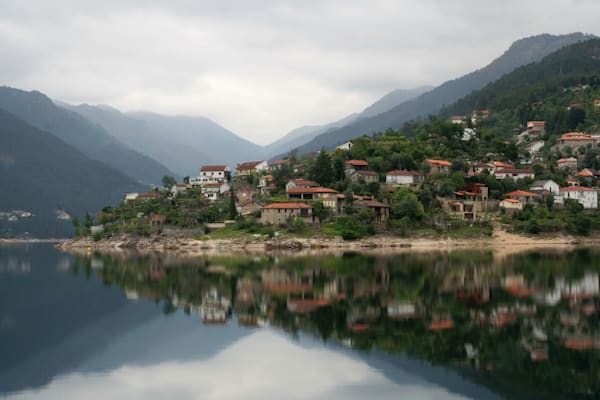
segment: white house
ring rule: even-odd
[[[126,202],[124,203],[130,202],[128,201],[133,201],[137,199],[139,195],[139,193],[126,193],[124,201]]]
[[[264,159],[260,161],[256,161],[246,162],[239,164],[236,168],[238,176],[244,176],[256,174],[260,174],[260,173],[268,170],[268,163]]]
[[[396,171],[391,171],[386,174],[386,183],[393,185],[404,185],[408,186],[423,182],[424,180],[424,174],[416,171],[400,170],[394,170]]]
[[[336,150],[348,151],[352,148],[352,144],[353,145],[351,141],[348,141],[336,147]]]
[[[515,180],[527,178],[535,178],[535,174],[533,170],[526,169],[506,168],[495,170],[494,175],[497,180],[502,180],[509,177]]]
[[[172,196],[175,197],[179,194],[184,192],[188,189],[188,185],[186,184],[176,184],[172,186],[171,191]]]
[[[216,183],[207,183],[202,186],[201,192],[204,197],[205,198],[210,201],[215,201],[221,198],[224,193],[230,190],[230,185],[226,182],[218,182]]]
[[[539,180],[534,182],[533,182],[529,189],[533,192],[539,194],[546,191],[551,194],[556,196],[560,194],[559,190],[560,188],[558,184],[552,180]]]
[[[207,165],[201,167],[199,176],[190,178],[190,184],[193,186],[200,186],[207,183],[216,183],[220,182],[229,181],[231,177],[231,172],[228,166],[224,165]]]
[[[580,186],[572,186],[560,188],[560,195],[564,201],[569,199],[573,199],[578,201],[586,209],[594,209],[598,208],[598,194],[596,189]]]
[[[508,198],[503,200],[499,203],[499,207],[506,210],[522,210],[523,208],[523,204],[520,200],[511,198]]]

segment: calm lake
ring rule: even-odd
[[[567,252],[551,251],[499,255],[489,251],[457,251],[450,253],[399,254],[375,257],[351,253],[338,256],[201,257],[191,260],[153,256],[74,256],[59,252],[48,244],[0,246],[0,398],[13,399],[501,399],[600,398],[600,250],[580,249]]]

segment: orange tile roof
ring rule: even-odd
[[[560,192],[584,192],[582,191],[590,192],[595,191],[595,189],[587,187],[579,186],[569,186],[571,187],[566,187],[560,188]]]
[[[513,199],[509,198],[510,199],[505,199],[504,201],[515,204],[520,203],[521,203],[521,201],[517,199]]]
[[[270,163],[269,162],[269,166],[276,166],[285,164],[289,162],[290,161],[286,159],[282,159],[280,160],[276,160]]]
[[[431,321],[430,328],[431,330],[435,330],[450,329],[454,327],[454,321],[450,319],[445,319],[447,320],[443,320],[432,322]]]
[[[312,209],[312,206],[309,205],[305,203],[273,203],[266,206],[263,206],[262,209]]]
[[[535,193],[521,190],[517,190],[506,194],[506,196],[515,197],[535,197],[539,196]]]
[[[529,126],[537,127],[541,127],[545,126],[545,121],[528,121],[527,124]]]
[[[431,165],[437,165],[444,166],[448,166],[448,167],[453,165],[452,162],[451,162],[444,160],[430,159],[425,160]]]

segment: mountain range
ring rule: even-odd
[[[0,211],[5,213],[14,210],[23,210],[34,214],[33,216],[11,220],[6,214],[0,220],[0,236],[12,236],[28,232],[36,237],[59,236],[69,236],[72,230],[70,221],[57,218],[57,212],[62,211],[74,216],[81,216],[88,211],[92,213],[111,203],[117,203],[126,192],[139,192],[146,188],[120,171],[101,162],[90,158],[51,133],[39,129],[29,124],[12,114],[0,109],[0,185],[4,194],[0,198]]]
[[[173,175],[174,173],[158,162],[147,155],[141,153],[119,141],[102,127],[89,121],[78,114],[56,105],[52,100],[42,93],[35,91],[28,92],[8,87],[0,87],[0,108],[18,117],[29,124],[39,129],[50,133],[77,149],[90,158],[100,161],[117,169],[134,180],[148,185],[160,183],[161,178],[165,175]]]
[[[443,107],[451,104],[474,91],[480,89],[519,67],[538,61],[561,48],[566,46],[592,38],[593,36],[580,33],[574,33],[566,35],[553,35],[545,34],[522,39],[513,43],[507,51],[498,58],[486,66],[454,80],[448,81],[416,98],[403,102],[384,112],[373,116],[359,119],[343,127],[322,134],[315,137],[309,142],[298,148],[299,154],[317,151],[324,147],[330,149],[350,139],[366,134],[384,131],[389,128],[399,129],[408,121],[437,113]]]

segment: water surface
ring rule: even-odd
[[[0,397],[12,399],[147,399],[304,399],[405,398],[409,399],[598,398],[600,392],[599,283],[600,259],[596,250],[583,249],[567,252],[533,252],[501,257],[488,251],[370,256],[349,253],[339,257],[217,257],[182,260],[175,257],[86,255],[76,257],[58,252],[49,245],[0,246]]]

